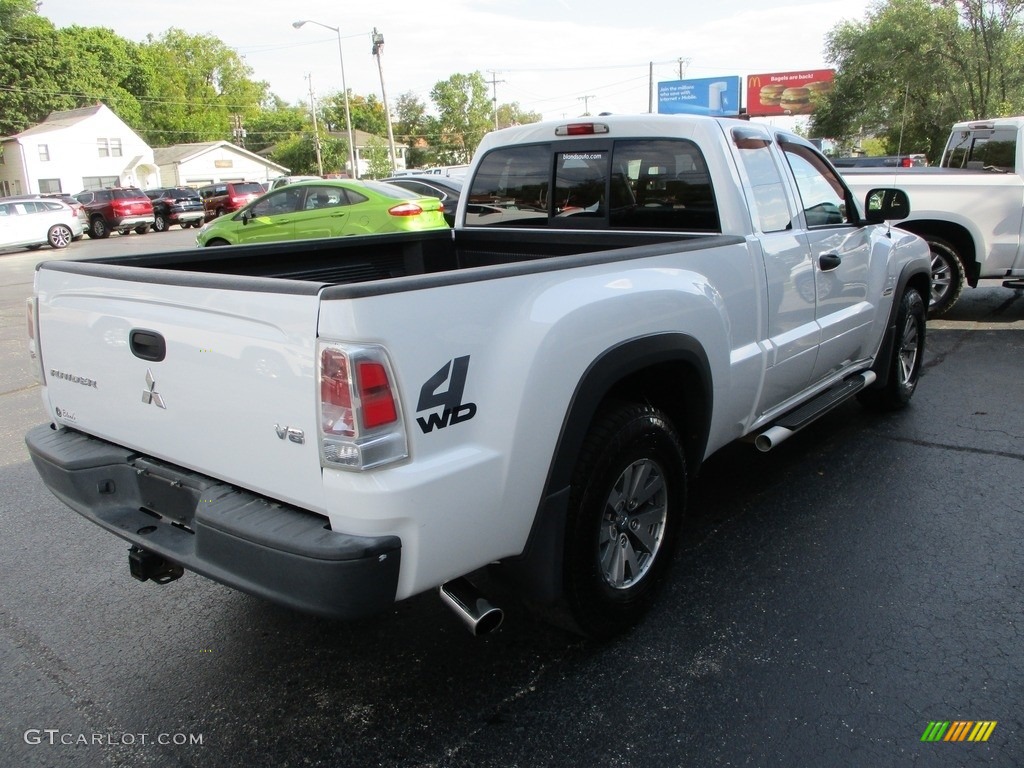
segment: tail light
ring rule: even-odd
[[[393,216],[416,216],[420,215],[425,211],[417,204],[409,202],[404,202],[389,209],[388,213]]]
[[[912,158],[900,158],[900,166],[905,168],[912,167],[913,163]]]
[[[320,341],[318,347],[320,428],[319,432],[322,467],[362,471],[400,460],[408,456],[407,438],[393,371],[384,348],[373,345],[353,345]]]

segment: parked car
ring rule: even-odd
[[[292,184],[268,193],[232,215],[222,217],[204,226],[196,236],[199,246],[210,246],[407,231],[447,228],[440,200],[432,197],[421,196],[390,184],[349,180],[318,180]]]
[[[463,184],[461,179],[430,174],[401,174],[403,175],[383,179],[384,182],[398,186],[421,195],[435,197],[442,202],[445,218],[449,225],[454,225],[455,213],[462,192]]]
[[[85,230],[84,216],[77,213],[68,205],[60,200],[43,198],[31,195],[0,198],[0,248],[25,247],[34,250],[48,244],[55,249],[66,248],[73,239],[80,238]]]
[[[154,215],[153,229],[158,232],[166,231],[170,226],[177,224],[184,229],[190,227],[200,228],[205,221],[205,209],[198,190],[185,187],[172,187],[146,190],[145,194],[152,200]]]
[[[259,182],[221,182],[201,187],[199,191],[204,205],[206,222],[227,214],[236,212],[252,200],[264,194],[265,190]]]
[[[124,235],[133,230],[139,234],[145,234],[153,224],[154,220],[152,202],[141,189],[133,187],[79,191],[74,197],[84,206],[88,221],[88,233],[92,238],[101,239],[106,238],[115,230]]]

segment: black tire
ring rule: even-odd
[[[206,243],[206,247],[214,247],[227,246],[231,244],[227,241],[219,238],[214,238]]]
[[[926,311],[923,298],[917,290],[911,289],[903,294],[897,311],[895,335],[887,379],[881,387],[862,391],[857,396],[864,405],[881,410],[895,410],[905,407],[912,398],[919,380],[925,346],[926,324]]]
[[[141,224],[134,228],[134,230],[137,234],[142,235],[146,234],[150,228],[150,224]]]
[[[667,572],[686,504],[687,478],[683,445],[674,427],[664,414],[652,406],[623,403],[604,408],[595,419],[581,449],[571,482],[565,547],[563,599],[552,618],[573,631],[596,640],[609,637],[634,625],[647,611]]]
[[[200,219],[193,222],[192,223],[192,227],[197,229],[199,228],[205,223],[204,220]]]
[[[110,231],[105,221],[100,215],[92,219],[88,233],[91,238],[98,239],[105,239],[109,237]]]
[[[59,224],[51,227],[48,233],[47,240],[51,247],[55,249],[62,249],[67,247],[72,240],[73,233],[70,228],[63,224]]]
[[[166,218],[163,214],[154,214],[153,230],[156,232],[165,232],[170,227]]]
[[[965,271],[963,263],[956,248],[947,241],[936,237],[927,237],[927,241],[931,251],[931,263],[932,285],[928,309],[928,317],[938,317],[949,311],[961,295],[965,282]]]

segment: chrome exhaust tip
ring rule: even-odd
[[[479,590],[463,576],[441,585],[439,592],[441,598],[463,621],[474,636],[479,636],[491,633],[500,627],[503,621],[503,611],[490,603]]]

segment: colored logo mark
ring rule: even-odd
[[[967,741],[972,742],[987,742],[998,722],[996,721],[931,721],[926,728],[921,738],[921,742],[936,742],[940,741],[959,742]]]

